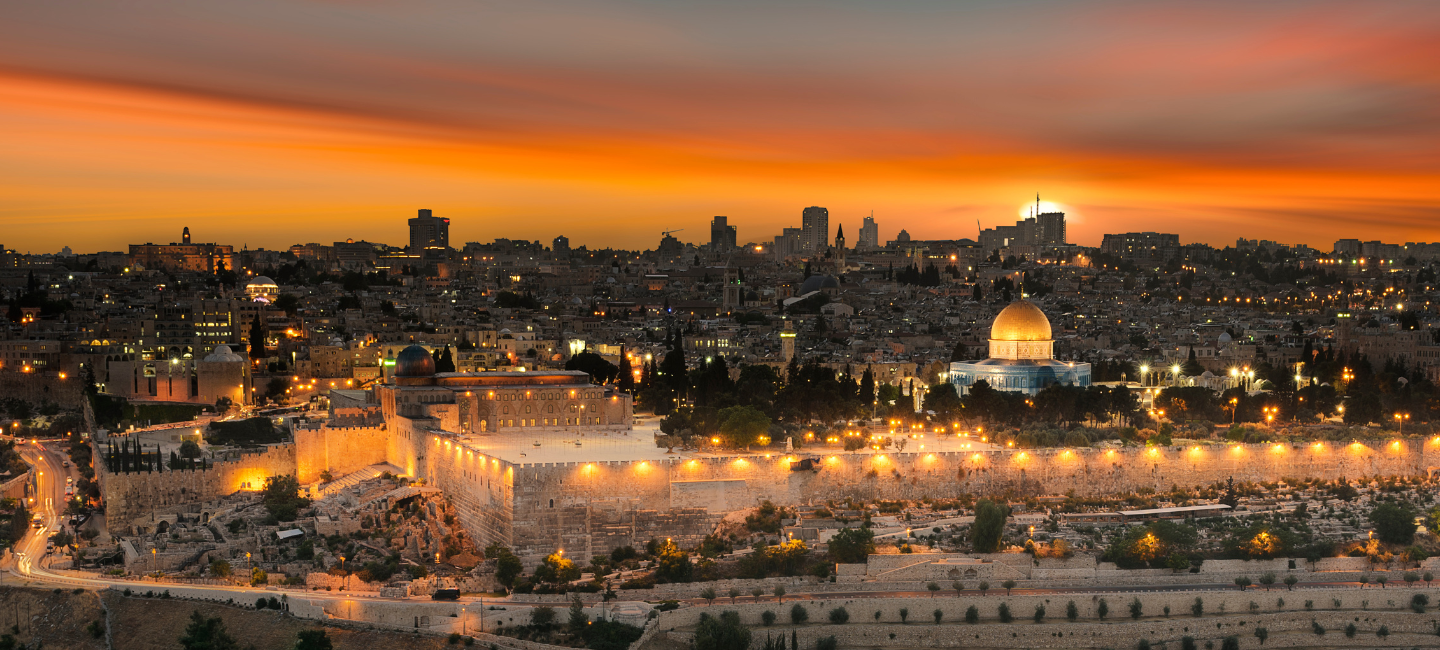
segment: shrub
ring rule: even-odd
[[[1376,633],[1377,637],[1381,638],[1382,640],[1389,636],[1390,632],[1387,625],[1381,625],[1379,629],[1377,629]]]
[[[998,614],[999,618],[1002,623],[1010,623],[1013,619],[1010,609],[1006,603],[1002,603],[999,605]]]
[[[1222,641],[1221,648],[1223,650],[1239,650],[1240,646],[1238,637],[1233,635],[1227,637]]]
[[[96,620],[91,622],[85,629],[92,637],[98,639],[104,636],[105,632],[105,626],[102,620]]]
[[[1255,627],[1253,634],[1260,642],[1262,646],[1268,638],[1268,629],[1264,627]]]
[[[1426,607],[1429,603],[1429,599],[1427,595],[1418,593],[1413,595],[1410,604],[1412,610],[1417,613],[1424,613]]]
[[[1042,623],[1044,619],[1046,612],[1045,608],[1042,603],[1041,605],[1037,605],[1033,615],[1033,619],[1035,623]]]
[[[761,616],[763,625],[767,627],[773,625],[777,617],[773,611],[765,610]]]
[[[1181,650],[1197,650],[1197,647],[1194,638],[1190,636],[1183,636],[1180,641]]]
[[[1073,622],[1077,620],[1078,616],[1078,608],[1075,602],[1072,600],[1067,603],[1066,610],[1066,616],[1069,621]]]
[[[808,619],[808,610],[800,604],[794,604],[790,611],[790,618],[792,624],[799,625],[805,623]]]
[[[979,617],[978,607],[972,605],[967,608],[965,615],[965,622],[972,625],[978,623]]]
[[[943,611],[937,608],[933,613],[933,616],[937,625],[941,623],[943,616]]]
[[[848,612],[844,607],[840,607],[831,610],[829,613],[829,619],[832,624],[844,624],[848,622],[849,618]]]
[[[1348,638],[1354,638],[1357,632],[1357,627],[1353,622],[1347,624],[1343,629],[1343,634]]]
[[[981,581],[977,587],[983,596],[988,590],[991,585],[986,581]]]
[[[1151,650],[1152,646],[1149,640],[1143,638],[1137,643],[1136,650]]]
[[[1196,597],[1193,604],[1191,606],[1191,612],[1196,618],[1203,616],[1204,610],[1204,605],[1202,597]]]
[[[1101,598],[1097,606],[1097,615],[1100,620],[1105,620],[1109,612],[1108,604],[1105,598]]]
[[[905,623],[908,621],[908,608],[901,608],[898,612],[899,616],[903,625]]]
[[[1312,621],[1312,631],[1315,635],[1320,636],[1324,635],[1326,633],[1326,629],[1320,624],[1316,621]]]
[[[1141,617],[1143,612],[1143,604],[1137,595],[1130,603],[1128,607],[1132,619],[1137,619]]]
[[[838,646],[838,641],[834,635],[826,637],[816,640],[816,650],[836,650]]]
[[[447,638],[447,643],[451,645],[456,645],[460,643],[462,639],[462,634],[455,632],[450,634]]]

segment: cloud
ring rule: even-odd
[[[115,222],[86,234],[113,248],[138,225],[209,215],[365,214],[343,220],[383,236],[395,211],[433,202],[482,220],[508,213],[531,219],[496,219],[507,235],[546,240],[560,229],[584,233],[595,218],[616,220],[593,231],[609,245],[649,246],[657,225],[728,213],[757,241],[798,219],[799,207],[821,202],[846,220],[883,209],[886,229],[905,227],[916,236],[972,236],[973,222],[1004,223],[1034,191],[1085,212],[1071,233],[1085,244],[1132,224],[1133,210],[1193,217],[1170,226],[1216,242],[1271,232],[1329,239],[1359,227],[1396,237],[1415,228],[1403,218],[1364,221],[1366,206],[1435,204],[1440,153],[1440,8],[1428,3],[916,3],[878,6],[827,3],[309,2],[195,0],[187,3],[28,3],[9,7],[0,26],[0,130],[16,135],[0,152],[6,203],[0,221],[49,246],[71,235],[23,225],[26,216]],[[495,231],[488,219],[472,232],[477,239]],[[292,238],[279,227],[270,246]]]

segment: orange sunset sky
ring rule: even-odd
[[[1362,2],[582,2],[209,0],[108,2],[5,2],[0,18],[0,245],[26,252],[122,250],[127,243],[175,241],[185,225],[201,240],[270,248],[351,238],[404,244],[404,222],[420,207],[453,219],[452,242],[570,237],[573,246],[653,248],[664,229],[683,228],[682,241],[705,242],[712,215],[728,215],[743,241],[768,241],[810,205],[824,205],[853,241],[862,217],[874,212],[883,242],[905,227],[914,238],[976,237],[976,227],[1012,223],[1037,192],[1069,213],[1071,242],[1097,246],[1103,232],[1178,231],[1183,241],[1226,245],[1243,236],[1330,248],[1335,238],[1440,241],[1440,2]]]

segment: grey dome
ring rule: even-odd
[[[395,377],[420,377],[435,375],[435,365],[433,357],[430,352],[420,345],[411,345],[402,350],[396,357],[395,364]]]
[[[799,294],[802,295],[824,289],[837,289],[841,287],[838,282],[834,277],[827,275],[813,275],[802,283]]]
[[[214,351],[203,359],[204,362],[244,362],[243,358],[236,354],[226,345],[221,345],[216,347]]]

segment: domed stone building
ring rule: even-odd
[[[1037,306],[1026,300],[1019,300],[1007,306],[993,321],[989,345],[989,358],[983,360],[951,363],[949,375],[959,394],[964,396],[977,381],[986,381],[993,389],[1034,395],[1053,383],[1086,387],[1091,384],[1091,367],[1089,363],[1055,361],[1053,357],[1054,343],[1051,327],[1047,317]]]

